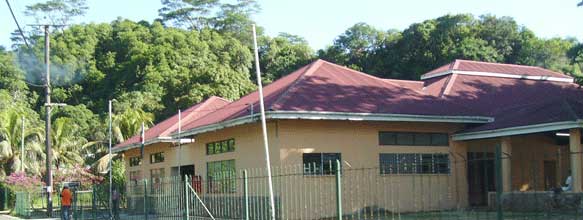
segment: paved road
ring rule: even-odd
[[[1,215],[0,216],[0,220],[21,220],[21,218],[11,216],[3,214]],[[58,220],[58,218],[46,218],[44,219],[26,219],[29,220]]]

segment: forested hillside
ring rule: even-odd
[[[88,9],[82,0],[52,0],[27,7],[27,15],[40,19],[50,18],[53,23],[68,24],[64,27],[51,30],[51,49],[53,102],[66,103],[66,107],[59,107],[53,111],[53,137],[55,161],[63,168],[78,163],[91,164],[104,153],[106,136],[107,101],[114,98],[114,142],[118,143],[137,133],[142,122],[150,125],[213,95],[234,100],[254,90],[251,24],[253,16],[261,10],[254,0],[242,0],[229,4],[216,0],[181,1],[177,0],[162,0],[164,7],[159,10],[159,17],[153,22],[127,20],[121,17],[109,23],[71,24],[71,18],[82,16]],[[315,52],[301,36],[285,33],[275,36],[266,36],[259,27],[260,62],[265,82],[269,83],[318,58],[344,65],[379,77],[401,79],[419,79],[420,74],[456,59],[466,59],[540,66],[580,77],[583,60],[583,45],[575,39],[542,39],[509,17],[479,16],[460,14],[444,16],[414,24],[403,30],[395,30],[390,27],[373,27],[364,23],[355,24],[337,37],[328,47]],[[45,42],[41,30],[23,33],[30,47],[26,46],[21,36],[15,31],[12,48],[0,48],[0,177],[18,170],[21,117],[25,117],[27,131],[26,142],[29,171],[38,174],[42,172],[44,129],[43,51]]]

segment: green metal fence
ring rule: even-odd
[[[505,155],[499,149],[492,152],[471,152],[463,155],[454,153],[442,154],[391,154],[380,157],[382,166],[360,166],[338,161],[326,161],[296,165],[286,165],[272,168],[275,200],[276,219],[457,219],[461,220],[472,219],[496,220],[503,219],[582,219],[583,194],[558,191],[560,176],[552,176],[553,182],[548,177],[548,170],[562,170],[566,167],[551,167],[549,160],[559,163],[573,154],[559,152],[522,158]],[[153,179],[133,180],[127,183],[118,208],[113,207],[115,219],[180,220],[197,219],[270,219],[270,210],[266,171],[262,168],[234,171],[227,166],[208,176],[165,177]],[[108,192],[106,185],[99,185],[90,190],[77,192],[74,216],[78,219],[109,219]],[[42,195],[18,193],[17,198],[17,215],[33,216],[25,213],[42,212],[42,199]],[[518,161],[512,164],[512,191],[502,192],[504,162]],[[521,184],[529,185],[522,190]]]

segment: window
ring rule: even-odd
[[[227,139],[229,140],[224,140],[215,142],[207,143],[206,145],[207,151],[207,155],[219,154],[222,153],[229,152],[233,152],[235,149],[235,143],[234,139]]]
[[[130,171],[129,177],[132,182],[136,182],[140,180],[142,178],[141,171],[137,170],[138,171]]]
[[[401,154],[387,153],[385,154],[380,154],[379,158],[380,164],[380,170],[381,174],[450,174],[450,164],[448,154],[419,154],[407,153]]]
[[[303,153],[303,157],[304,175],[330,175],[335,173],[337,168],[336,162],[341,160],[341,153]]]
[[[152,169],[150,170],[150,174],[152,186],[152,192],[154,192],[157,190],[161,189],[162,179],[165,175],[165,170],[164,168],[160,168],[158,169]]]
[[[130,161],[129,163],[130,167],[137,166],[141,165],[141,157],[137,156],[133,156],[135,157],[130,157]]]
[[[164,153],[162,152],[157,152],[159,153],[150,154],[150,160],[151,164],[164,162]]]
[[[209,193],[232,193],[236,192],[236,181],[235,160],[224,160],[222,161],[207,162],[207,168],[208,190]]]
[[[449,144],[448,134],[444,133],[424,133],[402,132],[385,132],[381,131],[379,134],[379,145],[393,145],[416,146],[448,146]]]

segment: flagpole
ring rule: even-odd
[[[272,178],[269,151],[266,123],[265,114],[265,110],[263,96],[260,67],[259,62],[258,47],[257,45],[256,28],[254,24],[252,25],[253,33],[254,48],[255,58],[255,65],[257,80],[258,90],[259,94],[260,110],[263,138],[265,155],[266,169],[267,167],[268,184],[270,204],[270,208],[271,220],[275,220],[275,211],[274,198]]]
[[[108,102],[108,113],[109,123],[108,127],[109,141],[108,145],[109,153],[109,208],[109,212],[111,218],[113,216],[112,207],[112,171],[113,173],[112,164],[112,159],[113,161],[112,154],[112,102],[110,99]]]
[[[142,163],[145,163],[144,159],[145,160],[144,156],[145,152],[144,153],[145,143],[145,133],[144,122],[142,122],[141,127],[141,142],[140,155],[142,159]]]
[[[179,108],[178,113],[178,175],[181,176],[182,176],[181,173],[181,111]]]

